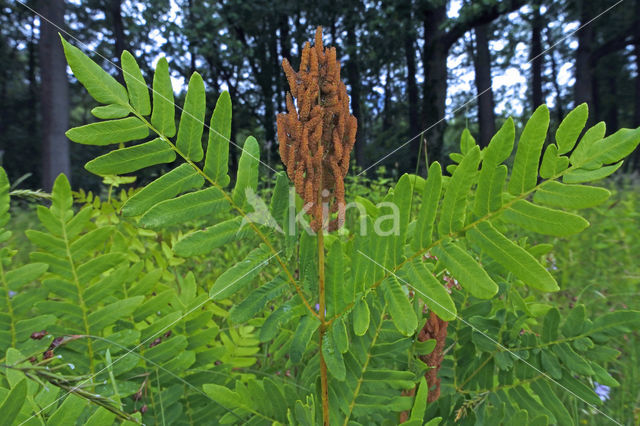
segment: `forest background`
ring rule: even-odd
[[[90,114],[93,102],[69,72],[57,34],[62,27],[75,43],[116,76],[122,50],[133,51],[148,82],[158,57],[167,55],[177,96],[183,99],[188,78],[196,68],[206,81],[208,104],[212,106],[222,90],[229,90],[233,103],[232,141],[242,141],[250,133],[260,140],[263,161],[277,169],[281,167],[277,152],[275,114],[285,110],[286,79],[280,69],[282,58],[298,58],[301,45],[319,24],[324,26],[328,44],[336,45],[359,128],[355,148],[355,172],[398,176],[423,164],[416,159],[425,140],[430,161],[444,161],[457,144],[461,129],[468,127],[483,147],[507,117],[528,117],[537,106],[547,102],[552,112],[552,131],[569,109],[585,101],[590,105],[590,125],[604,119],[609,129],[640,126],[640,0],[481,1],[403,0],[367,1],[362,0],[302,2],[288,0],[222,1],[186,0],[57,0],[35,1],[0,0],[0,153],[0,162],[13,182],[24,176],[21,187],[50,189],[60,171],[70,177],[73,186],[96,190],[101,181],[82,167],[102,149],[72,146],[63,134],[68,128],[96,120]],[[640,169],[640,152],[623,166],[626,172]],[[231,149],[230,168],[234,171],[241,149]],[[163,172],[158,167],[137,182],[137,186]]]

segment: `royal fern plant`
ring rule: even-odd
[[[524,126],[514,151],[516,132],[513,120],[508,118],[485,149],[466,130],[446,172],[434,161],[425,176],[404,174],[377,204],[360,195],[342,207],[345,171],[344,152],[352,135],[346,93],[335,75],[335,50],[323,50],[321,32],[303,54],[299,73],[284,65],[291,88],[288,116],[278,121],[284,170],[259,186],[260,145],[253,136],[244,140],[235,177],[228,172],[232,110],[229,93],[221,92],[206,127],[205,86],[198,72],[191,76],[177,126],[175,101],[167,60],[159,59],[150,91],[133,56],[125,51],[121,58],[124,86],[74,46],[61,40],[72,72],[99,105],[91,111],[98,121],[69,130],[66,135],[76,143],[109,147],[110,151],[86,163],[86,170],[111,180],[161,163],[170,169],[149,184],[103,201],[89,194],[74,197],[66,177],[57,178],[49,207],[37,207],[40,228],[26,232],[34,247],[28,264],[13,268],[9,231],[9,182],[0,172],[0,279],[0,358],[0,409],[4,424],[291,424],[295,425],[444,424],[576,424],[585,416],[597,415],[614,422],[594,390],[595,383],[615,387],[620,383],[608,367],[619,355],[617,339],[640,325],[640,311],[612,311],[593,319],[583,304],[566,310],[549,302],[549,294],[560,290],[545,257],[554,247],[536,243],[535,235],[568,238],[590,225],[577,211],[604,203],[611,194],[604,188],[586,184],[612,175],[640,142],[640,129],[622,129],[606,137],[604,122],[586,129],[588,106],[580,104],[562,120],[552,141],[548,141],[549,110],[541,105]]]

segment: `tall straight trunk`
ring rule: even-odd
[[[363,168],[365,160],[364,140],[363,136],[364,128],[363,118],[361,114],[361,84],[360,71],[357,56],[357,40],[355,26],[351,19],[347,19],[346,29],[347,33],[346,42],[347,40],[347,48],[349,52],[349,59],[346,64],[347,78],[348,82],[351,87],[351,103],[352,113],[358,121],[358,129],[356,135],[356,139],[354,147],[356,164]]]
[[[589,25],[583,26],[592,18],[589,13],[586,0],[578,0],[578,4],[580,9],[580,24],[582,29],[577,32],[578,40],[578,46],[576,51],[575,66],[575,76],[574,95],[575,105],[585,102],[589,105],[590,109],[594,107],[594,93],[593,70],[590,57],[594,40],[593,26]],[[595,122],[593,114],[590,114],[589,122]]]
[[[124,31],[124,27],[122,17],[122,0],[111,0],[110,5],[110,11],[114,41],[114,55],[116,60],[115,62],[121,67],[120,59],[122,53],[126,48],[126,39]],[[122,73],[117,73],[119,77]]]
[[[391,83],[392,79],[392,70],[390,64],[387,64],[385,73],[386,75],[384,87],[383,103],[382,120],[382,131],[385,132],[390,129],[392,124],[391,105],[392,87]]]
[[[447,60],[450,44],[442,41],[442,26],[446,18],[446,5],[443,3],[437,6],[427,8],[423,15],[423,24],[425,40],[423,54],[423,65],[425,76],[423,87],[422,125],[425,131],[424,136],[427,142],[427,154],[430,161],[443,161],[443,139],[445,127],[444,116],[445,112],[447,88]],[[416,138],[411,142],[410,155],[413,164],[418,164],[418,155],[421,142],[420,138]]]
[[[478,101],[479,142],[482,147],[487,146],[492,137],[495,133],[495,126],[494,101],[492,89],[491,60],[489,49],[488,32],[488,25],[482,25],[475,28],[476,50],[474,58],[475,78],[476,89],[479,96]]]
[[[188,0],[187,4],[188,12],[187,18],[188,20],[188,24],[191,30],[188,36],[188,47],[190,63],[190,76],[196,71],[196,59],[195,44],[193,41],[193,33],[195,30],[195,22],[193,8],[193,0]]]
[[[278,88],[279,100],[279,104],[278,108],[280,109],[285,107],[284,102],[284,93],[289,90],[286,79],[282,78],[282,73],[280,70],[280,65],[284,57],[290,61],[291,57],[291,40],[288,16],[283,14],[280,19],[279,32],[280,56],[276,61],[278,66],[277,75],[280,76],[281,87]]]
[[[605,113],[604,120],[609,128],[614,129],[618,129],[619,127],[618,103],[616,98],[618,88],[617,75],[612,73],[603,79],[606,85],[607,97],[606,95],[607,101],[603,108]]]
[[[563,100],[561,94],[561,89],[558,80],[558,68],[557,63],[555,59],[555,53],[553,50],[549,52],[549,56],[551,68],[552,78],[552,82],[556,96],[555,101],[556,118],[558,123],[560,123],[564,116],[563,104]],[[546,40],[548,46],[554,46],[553,39],[551,34],[551,30],[548,26],[546,29]]]
[[[27,48],[28,52],[28,69],[27,73],[29,84],[29,100],[30,116],[29,129],[35,140],[39,139],[38,138],[38,84],[36,76],[37,72],[37,54],[38,46],[35,31],[36,24],[35,17],[31,23],[31,31]]]
[[[543,23],[539,4],[533,4],[533,11],[531,31],[531,47],[530,52],[531,70],[532,74],[531,79],[531,105],[533,110],[543,103],[542,76],[542,51],[542,34]]]
[[[413,138],[420,132],[419,115],[419,106],[418,89],[416,79],[416,62],[415,57],[416,53],[415,46],[415,36],[413,32],[413,25],[412,2],[413,1],[409,0],[402,6],[406,7],[405,16],[404,47],[405,58],[407,66],[407,73],[406,78],[409,113],[409,138]]]
[[[69,178],[71,177],[70,169],[69,144],[65,134],[69,124],[69,99],[65,57],[57,35],[58,30],[55,26],[64,28],[64,0],[49,0],[41,3],[40,13],[47,19],[40,19],[39,59],[40,63],[41,89],[40,94],[42,121],[42,138],[43,148],[42,185],[45,190],[50,190],[58,174],[63,173]]]

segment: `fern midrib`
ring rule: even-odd
[[[380,286],[383,281],[392,275],[394,275],[407,263],[412,261],[416,258],[428,252],[435,247],[441,244],[447,239],[459,237],[471,229],[486,221],[498,216],[517,202],[525,199],[530,195],[550,182],[556,181],[557,179],[574,170],[581,168],[577,165],[573,165],[560,173],[538,184],[528,191],[517,196],[503,204],[500,208],[481,217],[470,223],[458,231],[447,235],[433,242],[427,247],[419,250],[392,268],[387,269],[387,273],[370,287],[365,290],[365,296]],[[356,304],[352,301],[342,312],[333,316],[328,322],[329,325],[336,319],[347,313]],[[586,164],[591,160],[583,162]]]
[[[68,237],[66,227],[66,223],[62,214],[59,219],[61,223],[62,235],[65,245],[66,254],[70,264],[74,281],[78,295],[79,302],[82,312],[84,326],[86,335],[89,336],[90,332],[86,305],[84,301],[82,287],[79,280],[75,264],[72,256]],[[94,354],[91,339],[87,339],[88,353],[90,370],[92,377],[94,374]]]
[[[5,294],[7,307],[10,318],[11,345],[11,347],[16,347],[16,337],[14,319],[14,314],[13,307],[11,301],[9,286],[6,280],[4,266],[2,263],[2,259],[0,259],[0,273],[2,281],[3,286],[5,289]]]
[[[225,198],[236,211],[244,218],[247,216],[241,207],[236,204],[233,200],[221,186],[207,175],[203,170],[177,148],[173,142],[153,126],[146,118],[130,107],[133,114],[141,120],[166,143],[186,162],[200,175],[208,182],[222,192]],[[271,251],[285,273],[289,281],[294,287],[309,312],[316,317],[320,318],[319,314],[313,309],[296,281],[283,260],[271,242],[257,227],[252,221],[247,221],[248,224],[256,234],[267,246]]]
[[[375,345],[380,334],[381,329],[383,324],[387,305],[385,304],[381,311],[380,320],[374,336],[367,352],[367,358],[362,368],[360,378],[359,376],[358,382],[354,391],[353,398],[349,406],[349,410],[343,424],[345,426],[347,426],[351,415],[355,406],[357,397],[358,397],[362,384],[364,381],[364,375],[368,367],[369,363],[371,359],[371,350]]]

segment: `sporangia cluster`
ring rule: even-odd
[[[354,145],[357,127],[357,119],[350,114],[349,101],[345,84],[340,80],[340,64],[337,60],[335,47],[324,48],[322,40],[322,27],[317,27],[314,46],[307,41],[303,47],[299,71],[295,72],[287,59],[283,59],[283,66],[290,88],[286,98],[287,113],[277,115],[277,124],[280,156],[285,165],[289,177],[294,183],[297,193],[304,199],[308,212],[312,216],[311,227],[316,231],[322,228],[334,230],[340,227],[344,221],[345,201],[344,178],[349,168],[350,154]],[[328,215],[338,212],[338,217],[329,221]]]

